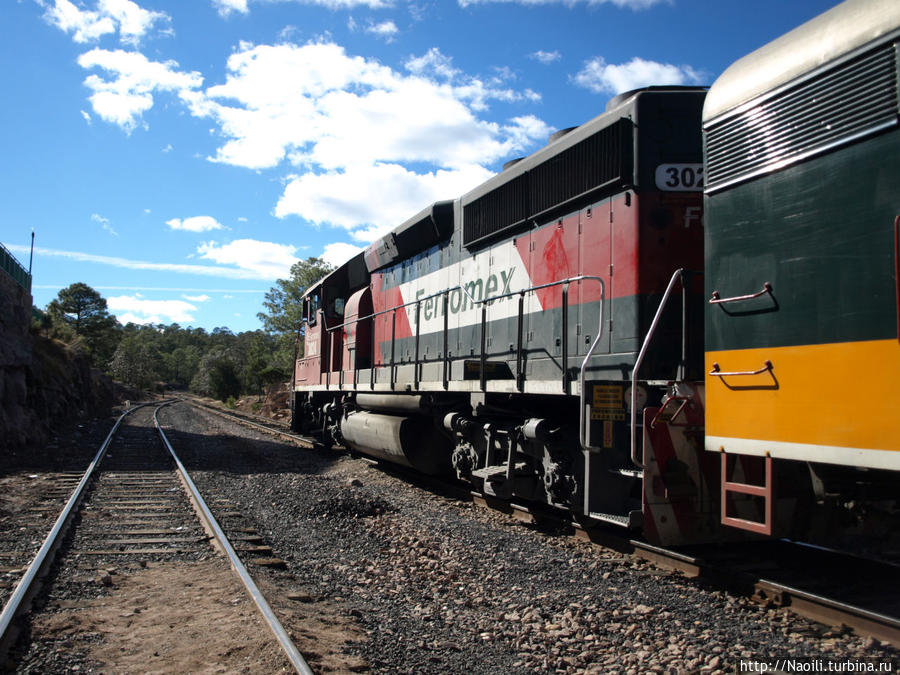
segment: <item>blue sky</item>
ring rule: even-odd
[[[100,291],[119,320],[252,330],[265,293],[296,259],[319,255],[337,264],[432,201],[455,197],[499,171],[504,161],[536,151],[554,130],[582,123],[598,115],[614,93],[649,84],[710,84],[731,62],[836,4],[833,0],[566,0],[466,0],[441,2],[389,0],[3,0],[0,16],[0,53],[6,92],[0,114],[0,239],[27,267],[31,230],[35,231],[33,302],[42,308],[66,285],[83,281]]]

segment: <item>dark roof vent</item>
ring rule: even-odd
[[[503,169],[504,171],[508,169],[518,163],[522,161],[525,157],[519,157],[508,161],[503,164]]]
[[[555,132],[549,137],[548,141],[548,145],[553,143],[568,134],[572,131],[578,128],[577,126],[561,129]]]
[[[639,93],[654,91],[706,91],[709,87],[701,86],[675,85],[654,85],[635,89],[618,94],[609,100],[604,111],[609,112],[622,104],[628,99]]]

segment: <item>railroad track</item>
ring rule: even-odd
[[[859,634],[900,646],[900,592],[895,587],[900,566],[787,541],[762,542],[732,547],[695,547],[687,549],[667,549],[624,536],[618,531],[605,528],[586,528],[546,509],[500,501],[441,482],[439,488],[443,493],[452,492],[481,506],[503,511],[521,521],[556,531],[566,530],[601,547],[627,553],[665,568],[680,571],[689,577],[702,579],[770,606],[785,607],[801,616],[827,625],[848,627]],[[227,412],[210,405],[188,401],[192,404],[240,424],[261,430],[310,448],[317,445],[315,439],[292,433],[285,424],[245,413]],[[401,467],[390,467],[396,472],[419,481],[433,482]]]
[[[86,471],[77,482],[48,535],[8,596],[0,618],[0,654],[4,654],[14,642],[17,632],[17,619],[25,614],[58,550],[65,550],[66,559],[89,561],[92,569],[116,571],[121,565],[136,561],[144,568],[150,563],[189,562],[209,557],[211,544],[223,552],[292,666],[300,673],[312,672],[253,581],[234,549],[253,550],[258,538],[245,534],[237,545],[231,543],[213,516],[174,451],[158,421],[158,413],[165,403],[154,409],[147,404],[127,411],[117,421]],[[56,501],[76,482],[76,476],[67,473],[48,485],[46,509],[59,510]],[[101,572],[100,584],[111,585],[113,572]],[[143,417],[146,424],[128,423],[138,417]],[[156,427],[146,423],[151,415]]]

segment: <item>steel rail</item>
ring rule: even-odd
[[[864,634],[889,643],[895,646],[900,646],[900,619],[847,603],[835,600],[772,580],[761,578],[755,584],[756,590],[778,595],[784,604],[798,614],[827,625],[845,624]]]
[[[284,437],[311,447],[315,445],[314,439],[278,429],[267,425],[255,422],[242,416],[229,413],[212,406],[196,401],[188,399],[182,401],[190,405],[198,406],[212,413],[248,426],[256,428],[275,435]]]
[[[82,498],[86,487],[91,479],[96,468],[102,460],[115,434],[125,417],[136,410],[150,404],[144,403],[133,407],[122,413],[113,426],[76,487],[22,578],[0,614],[0,655],[8,648],[12,634],[11,630],[13,619],[23,611],[37,582],[52,561],[55,552],[68,522]]]
[[[853,628],[859,634],[865,635],[900,646],[900,618],[887,615],[805,590],[777,581],[753,575],[755,579],[752,583],[755,598],[772,599],[794,613],[827,625],[843,624]],[[708,560],[651,544],[640,540],[632,539],[627,542],[633,547],[635,554],[655,564],[679,570],[692,577],[705,577],[721,575],[729,579],[753,573],[740,569],[734,569],[726,565],[719,566],[715,560]]]
[[[755,583],[756,589],[781,597],[786,607],[795,613],[825,624],[843,623],[853,628],[858,634],[867,635],[900,646],[900,619],[888,616],[769,580],[760,577]],[[660,566],[679,571],[690,577],[709,577],[714,579],[723,572],[734,572],[727,567],[719,568],[714,561],[651,544],[645,541],[604,531],[603,541],[594,540],[589,530],[576,526],[575,536],[584,538],[601,547],[610,545],[610,540],[615,540],[620,545],[612,550],[621,550],[621,546],[627,546],[636,556]],[[189,402],[203,407],[213,413],[276,434],[287,436],[296,440],[307,441],[303,438],[282,432],[198,403]],[[510,508],[520,510],[542,519],[559,519],[557,524],[572,526],[572,521],[547,512],[536,514],[532,507],[525,507],[509,502],[505,502]],[[489,498],[482,497],[486,508],[499,508],[490,503]]]
[[[196,486],[178,457],[159,423],[158,412],[171,401],[158,407],[154,412],[154,420],[161,439],[171,455],[183,480],[209,529],[213,532],[220,546],[227,556],[233,569],[242,582],[291,663],[297,672],[303,675],[313,675],[313,672],[289,636],[248,572],[200,494]]]

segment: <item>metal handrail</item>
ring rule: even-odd
[[[516,296],[523,298],[525,294],[551,287],[585,281],[599,281],[601,285],[600,316],[598,334],[580,367],[580,381],[583,397],[584,375],[587,361],[591,358],[602,337],[603,331],[603,307],[605,296],[605,282],[603,277],[592,275],[581,275],[546,283],[515,291],[478,300],[470,294],[462,284],[389,308],[330,327],[325,327],[325,333],[331,334],[350,325],[360,323],[391,312],[396,316],[396,311],[415,305],[417,306],[417,339],[420,313],[418,309],[422,302],[442,296],[448,298],[451,292],[459,290],[467,296],[474,306],[482,305],[482,333],[484,333],[485,316],[486,307],[495,301]],[[395,325],[392,331],[392,356],[390,366],[393,371],[394,364],[393,347],[395,340]],[[330,386],[330,366],[326,378],[326,386]],[[567,374],[567,363],[563,363],[564,382]],[[445,303],[444,314],[446,320],[447,315],[446,310],[450,303]],[[520,317],[524,310],[520,301],[519,311]],[[485,350],[482,345],[481,356],[483,362]],[[482,367],[482,381],[485,374]],[[444,350],[444,360],[448,359]],[[521,342],[521,329],[518,337]],[[521,355],[517,354],[517,363]],[[375,365],[373,360],[372,368],[374,371]],[[445,320],[444,333],[447,329]],[[329,343],[331,349],[335,348]]]
[[[0,268],[4,271],[20,286],[30,293],[31,292],[32,278],[31,274],[17,258],[0,242]]]
[[[632,463],[641,470],[647,469],[645,465],[637,459],[636,436],[636,406],[637,378],[638,372],[668,300],[675,285],[679,279],[684,286],[684,268],[679,268],[673,274],[667,286],[662,299],[646,335],[632,372],[631,393],[630,437],[631,451],[630,455]]]
[[[739,371],[725,372],[721,371],[718,363],[714,362],[712,368],[707,375],[724,378],[725,377],[748,376],[758,375],[773,370],[773,363],[769,360],[765,360],[763,366],[759,369],[747,371]]]
[[[772,286],[769,282],[765,282],[762,289],[759,292],[726,298],[721,298],[718,291],[713,290],[708,304],[723,304],[748,300],[757,298],[763,295],[772,293]]]

